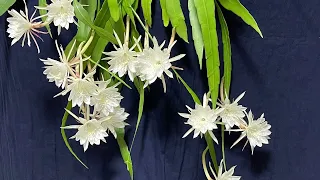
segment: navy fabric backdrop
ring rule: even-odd
[[[319,126],[319,109],[320,45],[319,33],[320,0],[293,0],[261,1],[241,0],[257,20],[264,35],[263,40],[250,28],[234,15],[225,11],[231,35],[233,64],[231,97],[235,97],[244,91],[248,92],[241,103],[250,107],[257,116],[264,112],[266,118],[272,126],[271,144],[256,149],[252,157],[248,147],[242,152],[240,146],[226,152],[228,166],[237,165],[236,174],[241,176],[246,180],[300,180],[317,180],[320,176],[320,160],[318,155],[320,146],[317,139],[320,135]],[[37,58],[58,57],[53,42],[47,35],[40,44],[42,53],[38,56],[35,46],[22,48],[17,44],[11,47],[6,30],[6,13],[0,20],[0,99],[1,105],[0,118],[0,180],[128,180],[129,176],[122,161],[116,141],[109,137],[107,143],[97,147],[92,147],[84,154],[78,142],[71,141],[72,147],[91,169],[87,170],[74,159],[65,146],[60,134],[60,122],[66,102],[66,97],[51,98],[60,91],[52,83],[48,83],[42,72],[43,63]],[[186,111],[185,105],[195,106],[184,87],[175,80],[169,80],[168,85],[168,92],[164,95],[159,81],[151,86],[151,91],[146,93],[145,109],[132,154],[135,176],[137,180],[204,180],[200,157],[205,145],[204,139],[181,138],[189,127],[183,124],[185,120],[176,113]],[[175,64],[185,69],[180,74],[200,96],[207,91],[206,74],[198,69],[197,59],[191,39],[189,45],[179,40],[172,54],[187,53],[187,57]],[[126,140],[131,141],[137,115],[138,94],[136,90],[123,89],[123,94],[125,98],[122,104],[130,114],[128,121],[131,125],[127,129]],[[161,41],[170,37],[170,31],[162,26],[160,5],[156,4],[153,10],[154,25],[151,31]],[[64,45],[70,40],[75,31],[74,26],[67,34],[64,30],[60,37],[54,36]],[[237,135],[227,136],[227,148],[236,139]],[[187,1],[181,1],[184,11],[187,18]],[[36,4],[37,0],[31,0],[27,2],[30,9]],[[68,131],[68,136],[72,135],[74,131]],[[71,118],[68,123],[75,123]],[[16,4],[16,8],[23,7]]]

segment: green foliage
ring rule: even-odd
[[[169,18],[166,7],[166,0],[160,0],[160,3],[162,11],[162,18],[164,26],[167,27],[169,24]]]
[[[111,16],[116,23],[119,19],[120,15],[120,9],[118,3],[118,1],[116,0],[108,0],[108,3],[110,11]]]
[[[258,32],[261,37],[263,37],[262,33],[259,28],[258,25],[255,20],[247,9],[241,4],[239,0],[219,0],[219,1],[224,8],[231,11],[241,18],[242,18],[243,21],[249,25]]]
[[[78,1],[74,1],[75,13],[77,18],[86,25],[92,28],[100,37],[105,39],[115,44],[118,43],[113,35],[113,34],[108,31],[107,31],[100,27],[94,25],[94,23],[92,22],[88,13]]]
[[[220,7],[218,3],[216,3],[218,18],[220,23],[222,36],[223,50],[224,71],[223,80],[224,78],[223,84],[224,82],[224,92],[225,90],[227,94],[229,94],[231,81],[232,62],[231,59],[231,45],[229,36],[229,32],[227,24],[223,14]]]
[[[4,14],[16,1],[17,0],[0,0],[0,16]]]
[[[215,5],[214,0],[194,0],[195,6],[197,11],[202,33],[204,45],[206,58],[207,78],[208,78],[209,90],[211,92],[212,106],[214,109],[215,107],[218,96],[220,79],[220,68],[219,70],[220,63],[219,59],[218,40],[216,29],[215,9]]]
[[[132,161],[131,157],[130,152],[128,149],[127,143],[126,143],[124,138],[125,134],[125,132],[124,128],[122,129],[118,129],[116,130],[117,136],[117,141],[120,149],[121,155],[127,167],[127,169],[129,172],[131,180],[133,180],[133,170]]]
[[[202,68],[203,52],[204,48],[204,44],[203,40],[202,35],[200,24],[198,19],[198,15],[195,7],[194,0],[188,0],[188,4],[190,21],[192,28],[192,35],[196,52],[198,57],[200,68],[201,70]]]
[[[182,82],[182,83],[193,99],[195,103],[196,103],[201,105],[201,101],[200,100],[196,94],[190,87],[177,72],[177,71],[173,69],[174,72],[178,80]]]
[[[172,26],[176,28],[176,31],[179,36],[186,42],[188,42],[188,39],[187,28],[183,12],[181,7],[180,0],[166,0],[166,7],[169,18],[172,25]]]
[[[145,20],[150,27],[152,24],[151,9],[152,0],[141,0],[141,4]]]
[[[63,138],[63,140],[65,144],[70,152],[84,167],[88,169],[88,168],[80,159],[75,153],[71,147],[66,136],[65,129],[62,128],[66,126],[66,122],[68,118],[69,115],[67,111],[66,110],[62,119],[61,128],[61,133],[61,134]],[[72,105],[71,101],[69,101],[65,109],[70,110],[71,110],[72,106]]]
[[[139,102],[138,113],[138,117],[136,126],[132,142],[130,149],[130,153],[131,152],[134,142],[138,129],[142,116],[144,104],[144,90],[143,86],[144,86],[143,82],[136,78],[135,77],[134,83],[139,93],[140,97]]]

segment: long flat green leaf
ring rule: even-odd
[[[173,71],[177,77],[182,83],[193,99],[195,103],[200,104],[201,106],[201,102],[199,98],[196,94],[190,87],[177,72],[177,71],[173,69]]]
[[[209,90],[211,93],[212,104],[213,108],[215,108],[219,90],[220,76],[220,68],[219,70],[220,63],[219,59],[218,40],[216,28],[215,9],[215,5],[214,0],[194,0],[195,6],[197,11],[203,37],[206,58],[207,78],[208,78]]]
[[[88,169],[88,168],[80,159],[75,153],[71,147],[68,141],[68,139],[65,132],[65,129],[61,128],[61,134],[63,138],[65,144],[70,152],[84,167]],[[65,127],[67,119],[68,119],[69,113],[65,111],[63,118],[62,117],[61,127]],[[71,101],[69,101],[66,107],[67,110],[71,110],[72,106],[72,105]]]
[[[162,18],[164,26],[167,27],[169,24],[169,18],[166,7],[166,0],[160,0],[160,3],[162,11]]]
[[[176,29],[177,34],[186,42],[188,42],[188,37],[187,28],[183,12],[181,7],[180,0],[166,0],[166,7],[168,15],[173,27],[177,28]]]
[[[144,90],[143,86],[144,86],[143,82],[142,82],[138,79],[136,78],[134,82],[134,83],[136,87],[139,92],[140,97],[139,101],[138,116],[138,117],[135,130],[131,146],[130,148],[130,152],[131,152],[134,142],[138,129],[142,116],[144,104]]]
[[[38,2],[40,7],[44,7],[48,5],[47,4],[46,0],[39,0],[39,2]],[[41,9],[40,8],[39,13],[41,16],[47,14],[47,11],[43,9]],[[52,35],[51,30],[49,25],[47,25],[45,26],[51,38],[52,38]],[[47,18],[46,16],[45,16],[41,18],[43,22],[45,22]],[[0,5],[1,7],[1,3]]]
[[[111,32],[102,28],[95,26],[93,28],[95,31],[100,37],[105,39],[113,43],[113,44],[117,44],[117,42],[115,38]]]
[[[239,0],[219,0],[219,1],[224,8],[231,11],[238,16],[246,23],[249,25],[258,32],[261,37],[263,37],[263,35],[257,23],[253,17],[247,9],[241,4]]]
[[[188,0],[188,5],[190,21],[192,28],[192,35],[196,52],[198,57],[200,69],[202,69],[202,65],[203,55],[204,46],[201,29],[200,24],[198,19],[198,15],[194,4],[194,0]]]
[[[133,25],[134,26],[136,26],[135,22],[135,18],[134,13],[132,10],[133,9],[132,5],[136,5],[137,4],[132,4],[136,2],[133,0],[122,0],[122,7],[125,12],[130,18]]]
[[[209,148],[209,150],[210,156],[214,165],[214,167],[217,174],[218,171],[218,166],[219,168],[217,161],[215,149],[213,141],[211,137],[207,132],[205,135],[205,139]]]
[[[96,17],[94,21],[94,25],[98,26],[99,27],[104,27],[107,22],[111,16],[110,14],[110,10],[108,4],[108,2],[106,1],[104,1],[101,7],[101,8],[98,12]]]
[[[227,94],[229,94],[231,81],[232,62],[231,59],[231,46],[229,34],[228,26],[225,19],[220,7],[218,3],[216,3],[218,18],[220,23],[222,36],[223,50],[224,69],[224,73],[223,77],[224,81],[224,92],[225,90]]]
[[[148,25],[151,26],[152,24],[151,9],[152,0],[141,0],[141,4],[143,12],[144,17]]]
[[[86,41],[89,33],[87,27],[91,27],[93,26],[93,22],[92,22],[89,14],[78,1],[79,0],[74,0],[73,3],[73,4],[75,11],[76,18],[79,20],[78,23],[78,33],[77,31],[76,39],[81,42]]]
[[[0,16],[4,14],[16,1],[17,0],[1,0],[0,3]]]
[[[128,149],[127,143],[125,141],[124,137],[125,133],[124,129],[118,129],[116,130],[117,134],[117,140],[120,150],[121,154],[125,164],[126,164],[128,172],[129,172],[131,180],[133,180],[133,169],[131,155],[129,150]]]
[[[118,2],[117,0],[108,0],[108,3],[110,11],[111,16],[116,23],[119,19],[120,15],[120,11],[119,7]]]

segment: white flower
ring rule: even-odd
[[[100,112],[100,111],[106,116],[111,112],[113,112],[116,107],[120,106],[120,103],[123,98],[116,87],[119,84],[113,85],[115,86],[107,87],[107,86],[110,82],[110,80],[106,82],[101,82],[97,90],[97,94],[93,95],[91,102],[91,105],[94,105],[94,110]]]
[[[101,122],[95,119],[87,120],[83,118],[79,117],[78,117],[68,110],[65,110],[82,124],[80,125],[72,125],[63,127],[61,128],[68,129],[77,129],[78,131],[75,135],[70,138],[71,139],[75,139],[76,141],[80,141],[80,144],[83,145],[83,146],[85,152],[88,148],[89,144],[92,145],[97,144],[95,145],[100,145],[100,141],[102,141],[106,143],[105,137],[109,136],[108,135],[105,129],[101,126]]]
[[[128,75],[131,81],[133,81],[136,75],[135,76],[137,64],[136,56],[139,54],[133,50],[136,46],[137,42],[129,49],[128,45],[126,43],[122,45],[122,44],[118,36],[114,30],[114,34],[120,47],[119,48],[114,45],[115,51],[107,52],[103,53],[109,57],[103,58],[103,60],[109,60],[108,63],[110,65],[109,70],[113,72],[113,73],[117,73],[121,77],[128,73]],[[137,41],[139,41],[140,37],[139,38]]]
[[[74,9],[72,2],[74,0],[50,0],[53,2],[46,7],[37,7],[35,8],[47,10],[49,12],[46,14],[48,17],[47,21],[52,22],[53,20],[54,25],[58,27],[58,33],[59,35],[61,31],[61,27],[67,29],[68,31],[69,27],[69,24],[75,22],[74,17],[75,16]]]
[[[59,49],[57,42],[56,40],[56,47],[59,54],[59,57],[60,61],[59,61],[49,58],[46,59],[48,60],[40,59],[45,65],[43,74],[47,75],[49,82],[55,82],[56,86],[61,87],[64,89],[67,82],[67,79],[69,75],[69,67],[68,60],[64,53],[63,48]]]
[[[218,113],[220,113],[222,109],[217,109],[215,110],[211,109],[208,103],[209,100],[206,94],[204,94],[203,99],[203,105],[195,104],[195,109],[191,109],[189,106],[185,106],[187,107],[190,114],[184,113],[179,113],[179,115],[183,117],[188,119],[188,121],[184,124],[188,124],[192,127],[184,134],[183,138],[184,138],[189,135],[194,130],[194,134],[193,138],[195,138],[200,134],[202,138],[202,135],[208,132],[213,140],[218,144],[218,140],[217,139],[211,130],[218,129],[216,122],[218,117]]]
[[[270,130],[271,126],[265,119],[263,114],[256,120],[255,121],[253,115],[251,111],[251,109],[248,114],[246,114],[248,120],[248,124],[246,123],[240,126],[241,129],[229,130],[232,131],[243,131],[241,135],[235,142],[231,147],[231,148],[237,144],[242,139],[247,136],[248,139],[246,143],[249,141],[251,147],[252,155],[253,153],[255,146],[262,147],[263,144],[269,144],[268,140],[270,139],[269,135],[272,134]]]
[[[129,115],[129,114],[124,111],[124,108],[123,108],[118,107],[114,109],[114,111],[107,116],[100,119],[102,127],[103,127],[107,130],[108,130],[113,134],[116,139],[117,137],[117,135],[115,129],[119,129],[123,128],[127,125],[128,125],[125,121]]]
[[[183,54],[170,58],[170,52],[176,41],[172,43],[169,47],[162,50],[163,47],[165,43],[164,41],[159,47],[159,45],[157,40],[154,36],[153,41],[153,48],[148,48],[144,49],[140,56],[138,58],[140,62],[139,75],[139,76],[142,81],[146,81],[144,88],[148,85],[153,83],[157,78],[162,78],[164,82],[164,78],[163,73],[164,73],[171,78],[173,78],[173,74],[169,71],[169,67],[170,69],[172,65],[171,63],[175,61],[179,60],[185,56],[185,54]]]
[[[33,22],[36,20],[40,18],[41,18],[41,16],[34,18],[36,12],[35,10],[31,17],[29,20],[28,14],[28,10],[25,2],[24,0],[25,6],[25,12],[22,11],[21,10],[19,14],[16,10],[12,9],[7,12],[12,16],[7,18],[8,23],[9,23],[7,31],[9,33],[9,37],[13,39],[11,43],[11,45],[15,44],[18,41],[23,37],[22,43],[22,47],[24,46],[25,42],[26,38],[27,39],[27,43],[29,47],[31,46],[31,42],[30,37],[35,42],[39,54],[40,50],[37,42],[35,36],[41,39],[42,40],[40,36],[36,33],[40,33],[45,34],[47,33],[38,30],[36,29],[42,27],[42,22]]]
[[[245,117],[245,113],[246,107],[241,106],[243,105],[238,105],[238,102],[242,99],[245,94],[245,92],[239,96],[231,103],[228,97],[226,96],[224,100],[220,103],[216,103],[224,110],[218,115],[221,117],[223,123],[225,123],[226,130],[230,129],[231,128],[235,125],[238,126],[243,122],[243,118]]]
[[[215,180],[240,180],[241,178],[241,176],[233,176],[234,172],[234,170],[236,166],[231,167],[228,171],[226,171],[223,173],[222,174],[223,170],[223,161],[221,161],[220,164],[217,176],[211,167],[210,166],[211,170],[211,171],[215,178]]]
[[[92,78],[93,74],[95,74],[95,71],[94,71],[84,76],[86,77],[83,78],[69,77],[70,83],[66,88],[65,90],[55,96],[55,97],[61,95],[66,95],[69,91],[70,93],[70,94],[68,98],[68,101],[72,101],[72,107],[75,107],[77,104],[79,107],[84,103],[88,105],[89,105],[92,97],[93,96],[97,94],[97,86],[94,82]]]

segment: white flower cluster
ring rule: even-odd
[[[193,109],[188,106],[186,106],[189,112],[190,113],[179,113],[179,115],[189,120],[184,124],[188,124],[192,127],[187,131],[183,137],[184,138],[194,131],[193,137],[196,138],[200,134],[201,138],[203,134],[208,133],[218,145],[218,141],[213,132],[213,130],[218,129],[218,124],[224,125],[227,131],[242,132],[242,133],[238,140],[236,140],[232,147],[245,137],[248,139],[246,145],[249,141],[251,148],[252,154],[256,146],[260,147],[264,144],[268,144],[269,136],[272,132],[270,130],[271,126],[265,119],[263,113],[259,118],[255,120],[252,114],[251,110],[247,114],[246,108],[238,104],[238,103],[244,95],[246,93],[242,93],[237,99],[232,102],[227,97],[221,101],[216,109],[212,109],[208,104],[210,100],[207,94],[204,94],[203,99],[203,105],[195,104],[195,109]],[[236,127],[236,130],[231,128]],[[244,118],[246,117],[247,121]]]
[[[121,77],[127,74],[132,82],[135,77],[139,77],[143,81],[145,82],[144,88],[153,83],[156,79],[160,78],[164,83],[164,88],[165,90],[165,85],[164,72],[169,78],[173,78],[173,74],[169,70],[172,66],[172,62],[179,60],[185,56],[185,54],[183,54],[170,58],[171,49],[174,45],[176,41],[170,44],[169,44],[168,48],[164,48],[165,42],[159,45],[157,40],[154,36],[152,40],[153,44],[153,48],[147,46],[142,50],[139,44],[140,37],[130,49],[127,43],[122,44],[117,34],[114,31],[114,33],[119,45],[119,48],[114,45],[116,50],[114,51],[103,53],[108,56],[103,60],[108,60],[108,64],[110,65],[109,70],[114,73],[116,73]],[[141,51],[139,52],[133,51],[136,47]]]
[[[87,60],[90,58],[82,58],[81,50],[83,52],[82,45],[80,45],[76,56],[70,60],[70,54],[66,56],[62,47],[59,48],[56,41],[56,45],[60,61],[49,58],[47,60],[41,59],[45,65],[44,72],[50,82],[55,82],[56,86],[60,87],[64,90],[56,96],[69,94],[68,100],[72,102],[72,107],[78,106],[85,118],[79,117],[75,115],[70,111],[67,110],[69,114],[73,116],[81,125],[74,125],[63,127],[61,128],[70,129],[77,129],[78,131],[75,135],[71,137],[76,139],[83,146],[85,151],[87,150],[89,144],[91,145],[95,144],[99,145],[101,141],[105,142],[105,136],[107,138],[109,130],[117,138],[116,129],[119,128],[123,128],[128,124],[124,122],[127,118],[129,114],[125,112],[123,108],[120,107],[120,103],[123,98],[118,91],[117,84],[109,86],[111,80],[103,81],[95,81],[93,76],[94,76],[97,70],[93,69],[87,74],[83,74],[82,62]],[[94,111],[91,113],[91,108]]]
[[[13,45],[22,38],[22,45],[23,47],[27,38],[27,43],[30,48],[31,44],[31,39],[33,40],[38,50],[38,54],[41,51],[35,37],[37,37],[42,40],[39,34],[47,34],[47,32],[40,31],[39,29],[49,24],[54,21],[54,25],[58,27],[58,35],[61,31],[61,27],[69,29],[69,23],[76,23],[74,19],[75,14],[74,13],[74,8],[72,4],[72,0],[52,0],[52,3],[45,7],[35,7],[39,9],[47,10],[47,14],[41,16],[35,17],[36,9],[30,18],[29,17],[28,9],[25,0],[23,0],[25,5],[25,11],[20,11],[20,13],[13,9],[7,12],[12,16],[7,18],[8,23],[9,23],[7,32],[9,33],[9,37],[13,39],[11,44]],[[46,22],[38,20],[43,17],[47,17]]]

